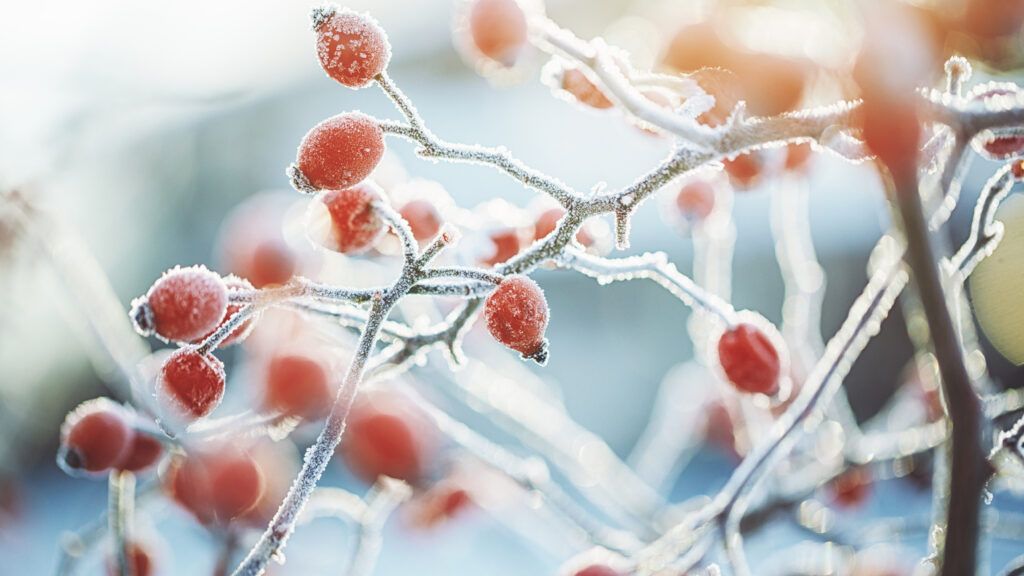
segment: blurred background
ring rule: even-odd
[[[398,117],[379,90],[347,91],[325,77],[316,60],[308,17],[312,2],[245,1],[149,3],[115,0],[80,3],[11,0],[0,8],[0,189],[13,190],[72,234],[76,249],[94,256],[124,308],[168,267],[199,262],[217,270],[216,240],[221,223],[234,206],[259,192],[289,189],[285,171],[304,132],[323,118],[353,108],[385,119]],[[81,400],[105,394],[111,366],[96,362],[98,343],[87,326],[74,285],[69,292],[42,253],[0,227],[0,495],[0,574],[48,574],[54,566],[61,533],[92,521],[105,508],[105,483],[67,478],[53,464],[61,420]],[[371,11],[387,31],[393,46],[392,77],[408,93],[434,131],[449,141],[506,146],[526,163],[586,191],[601,181],[612,188],[627,184],[661,160],[671,149],[670,140],[643,133],[615,114],[598,114],[555,99],[528,65],[523,83],[481,78],[453,46],[451,30],[456,8],[454,0],[348,0],[346,6]],[[541,271],[537,276],[552,306],[552,361],[536,373],[557,386],[569,414],[625,457],[647,423],[659,385],[669,369],[694,355],[685,333],[688,310],[651,282],[602,286],[573,272]],[[828,279],[822,322],[825,337],[832,335],[865,282],[867,254],[889,222],[878,176],[870,165],[852,165],[819,152],[808,167],[812,237]],[[550,574],[562,559],[544,552],[483,514],[425,535],[391,525],[377,574]],[[630,49],[640,65],[653,65],[678,28],[706,13],[706,2],[548,0],[551,18],[585,37],[602,34]],[[736,195],[733,303],[780,323],[783,282],[776,264],[768,214],[770,196],[779,184],[768,182]],[[843,11],[801,2],[778,2],[791,20],[811,8],[818,15],[796,34],[768,34],[758,23],[780,15],[765,3],[731,3],[744,12],[732,32],[747,31],[749,42],[826,65],[848,62],[855,39],[831,35]],[[846,382],[854,412],[863,420],[884,404],[912,351],[899,312],[893,314]],[[440,181],[459,205],[469,207],[497,197],[525,207],[534,195],[487,167],[437,164],[416,159],[408,143],[389,140],[389,151],[409,175]],[[337,574],[352,534],[341,524],[325,522],[296,534],[283,574]],[[165,549],[159,574],[205,574],[216,553],[201,530],[173,508],[158,525]],[[686,273],[692,264],[692,242],[663,221],[654,200],[638,212],[633,228],[631,252],[662,250]],[[676,497],[714,491],[734,462],[710,451],[699,455],[695,470],[675,490]],[[906,484],[887,483],[860,515],[926,508],[929,495]],[[983,342],[994,379],[1003,386],[1021,386],[1024,373]],[[966,183],[964,196],[972,199],[995,165],[978,159]],[[797,536],[782,531],[750,541],[753,557]],[[952,228],[954,242],[963,238],[971,213],[958,209]],[[328,481],[359,486],[336,467]],[[807,90],[806,103],[830,92]],[[99,559],[81,573],[102,573]],[[995,546],[998,559],[1013,553]]]

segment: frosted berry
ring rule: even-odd
[[[714,209],[715,203],[715,189],[708,181],[699,179],[687,182],[680,188],[675,200],[676,207],[684,218],[691,221],[700,221],[708,217]]]
[[[220,343],[219,347],[223,348],[244,340],[251,332],[255,324],[255,320],[252,315],[246,319]],[[233,275],[229,275],[224,280],[229,292],[254,290],[254,286],[247,280]],[[201,342],[211,335],[225,323],[229,321],[233,316],[241,310],[244,305],[241,303],[230,303],[227,308],[221,323],[213,330],[195,342]]]
[[[565,214],[565,210],[559,207],[555,207],[542,211],[538,216],[534,224],[534,240],[538,240],[546,236],[555,230],[558,222],[562,219]],[[588,247],[594,244],[594,239],[583,226],[576,234],[576,241],[582,245]]]
[[[321,66],[329,76],[347,87],[360,88],[368,84],[387,67],[391,56],[391,50],[386,34],[376,21],[367,15],[331,7],[313,11],[313,25],[317,35],[317,53]]]
[[[738,189],[748,189],[754,187],[760,179],[763,171],[763,158],[756,152],[749,152],[723,161],[723,165],[732,185]]]
[[[136,432],[124,457],[116,464],[116,468],[123,471],[140,472],[150,468],[158,462],[164,453],[163,445],[159,440],[147,434],[140,432]]]
[[[607,109],[612,108],[614,104],[605,95],[581,70],[575,68],[566,69],[562,74],[561,83],[561,88],[574,97],[578,102],[592,108],[599,109]]]
[[[857,466],[845,471],[829,483],[828,489],[832,502],[838,506],[845,508],[850,508],[863,504],[871,494],[872,477],[869,469],[861,466]]]
[[[165,488],[176,502],[195,516],[200,522],[224,524],[254,508],[260,500],[265,489],[264,475],[254,458],[245,450],[226,444],[207,446],[193,451],[173,464],[165,480]]]
[[[781,369],[780,355],[771,340],[759,329],[749,323],[741,323],[723,333],[719,340],[717,348],[719,362],[727,378],[738,390],[748,393],[775,394],[779,389],[779,380]]]
[[[417,415],[399,405],[367,398],[353,406],[345,433],[339,448],[342,458],[350,470],[358,477],[368,483],[372,483],[381,475],[416,483],[422,478],[432,451],[430,434]]]
[[[131,569],[129,573],[133,576],[152,576],[154,573],[154,561],[152,555],[145,545],[137,541],[131,541],[127,543],[127,561]],[[106,566],[106,573],[110,576],[118,576],[119,574],[113,552],[107,556]]]
[[[440,232],[443,222],[441,215],[435,206],[427,200],[421,199],[414,199],[406,203],[399,209],[399,213],[409,225],[415,239],[421,243],[431,240]]]
[[[332,396],[327,367],[316,357],[300,352],[277,354],[271,358],[267,366],[264,396],[264,404],[265,408],[287,415],[313,420],[321,418],[329,412],[332,402]]]
[[[128,453],[134,433],[128,422],[125,410],[117,404],[106,398],[97,398],[83,403],[67,415],[61,429],[61,444],[58,456],[58,464],[68,473],[101,473],[114,468]]]
[[[524,358],[533,359],[541,364],[545,364],[548,353],[548,344],[544,334],[549,320],[549,311],[543,292],[537,283],[528,277],[520,275],[513,275],[505,278],[485,300],[485,316],[487,328],[495,339],[509,348],[521,353]]]
[[[327,119],[313,127],[305,136],[299,146],[296,164],[291,171],[294,186],[301,191],[310,192],[317,190],[339,190],[353,186],[366,178],[381,160],[385,147],[382,131],[374,119],[359,112],[348,112]]]
[[[162,404],[173,411],[174,416],[190,421],[206,416],[216,408],[222,400],[225,388],[225,374],[223,362],[210,354],[200,354],[194,347],[183,347],[171,354],[164,363],[157,378],[156,389],[157,395]]]
[[[138,332],[146,336],[154,334],[167,341],[189,342],[200,338],[214,329],[220,322],[227,308],[228,300],[227,287],[219,275],[201,266],[184,268],[177,267],[164,273],[143,297],[137,298],[132,305],[131,316]]]
[[[469,10],[468,24],[472,41],[479,52],[488,58],[506,66],[511,66],[515,64],[527,41],[527,23],[525,14],[516,0],[472,0]]]
[[[363,183],[351,188],[327,191],[311,204],[309,226],[307,232],[313,241],[330,250],[347,254],[357,254],[365,251],[372,247],[385,231],[385,223],[374,207],[374,203],[382,200],[382,196],[378,189],[369,183]]]

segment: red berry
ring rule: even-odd
[[[727,159],[723,161],[724,168],[729,177],[731,183],[738,189],[749,189],[756,185],[761,176],[763,168],[763,160],[757,152],[748,152],[731,159]]]
[[[126,456],[131,445],[134,432],[128,423],[125,411],[122,407],[106,398],[97,398],[83,403],[67,415],[61,429],[61,447],[58,456],[58,464],[68,473],[77,473],[81,472],[96,473],[104,472],[113,468]]]
[[[253,247],[250,273],[248,278],[255,287],[262,287],[286,284],[293,276],[297,267],[297,254],[282,240],[274,238],[269,238],[259,242]]]
[[[219,347],[222,348],[244,340],[251,332],[255,324],[254,318],[251,316],[245,320],[220,343]],[[249,281],[233,275],[230,275],[224,279],[226,285],[230,291],[245,291],[255,289]],[[213,330],[195,342],[200,342],[206,339],[243,308],[243,304],[239,303],[231,303],[228,306],[221,323]]]
[[[486,299],[484,313],[488,330],[495,339],[509,348],[520,352],[524,358],[530,358],[542,364],[547,360],[547,341],[544,335],[548,323],[549,311],[543,292],[537,283],[528,277],[520,275],[513,275],[505,278]]]
[[[779,353],[772,342],[761,330],[750,324],[742,323],[724,332],[719,340],[717,348],[719,362],[728,380],[740,391],[748,393],[775,394],[779,388],[779,379],[781,371],[781,363]]]
[[[377,399],[364,399],[354,405],[349,415],[347,427],[339,448],[341,455],[349,469],[358,477],[368,483],[372,483],[380,476],[386,476],[415,483],[421,479],[431,452],[431,440],[428,430],[418,416],[401,405]]]
[[[322,190],[337,190],[353,186],[366,178],[380,162],[385,148],[382,131],[374,119],[359,112],[348,112],[327,119],[313,127],[304,137],[298,148],[297,171],[292,173],[295,186],[303,191]]]
[[[835,478],[828,486],[832,501],[837,505],[844,508],[848,508],[860,505],[870,496],[872,479],[870,470],[864,467],[854,467]]]
[[[163,340],[186,342],[194,341],[213,330],[223,318],[228,303],[227,288],[220,276],[200,265],[186,268],[176,267],[168,271],[153,285],[145,296],[138,298],[133,302],[131,314],[137,331],[144,335],[155,334]]]
[[[264,399],[264,406],[268,409],[287,415],[313,420],[326,416],[332,406],[332,396],[327,367],[318,359],[311,355],[299,352],[274,355],[267,365]]]
[[[711,183],[702,179],[688,181],[680,189],[675,200],[676,206],[684,218],[694,221],[700,221],[708,217],[714,209],[715,201],[715,190]]]
[[[698,116],[698,122],[712,127],[721,125],[727,120],[740,100],[740,93],[739,82],[735,74],[728,70],[717,68],[703,68],[695,71],[688,75],[690,79],[694,80],[703,91],[714,98],[715,102],[711,109]]]
[[[514,65],[526,43],[527,37],[527,23],[525,14],[516,0],[473,0],[469,10],[469,29],[472,41],[481,54],[506,66]]]
[[[137,541],[131,541],[127,543],[127,555],[128,565],[131,566],[130,574],[133,576],[151,576],[154,572],[154,562],[152,556],[147,548],[141,543]],[[112,552],[107,559],[107,573],[111,576],[118,576],[119,574],[113,554]]]
[[[1024,160],[1017,159],[1019,160],[1014,160],[1011,166],[1011,170],[1012,174],[1017,181],[1024,180]]]
[[[423,199],[413,199],[403,205],[398,212],[409,225],[416,240],[420,242],[425,242],[431,240],[439,233],[443,223],[441,215],[432,203]]]
[[[595,109],[607,109],[614,106],[613,102],[609,100],[599,88],[587,77],[583,71],[575,68],[563,70],[561,82],[561,88],[571,95],[580,103]]]
[[[491,232],[490,237],[493,247],[493,254],[482,262],[489,266],[494,266],[505,262],[510,259],[518,253],[521,247],[521,240],[518,230],[514,228],[501,228]]]
[[[465,489],[449,483],[436,485],[420,495],[411,508],[411,520],[419,528],[429,528],[437,526],[459,515],[473,504],[472,498]]]
[[[299,254],[286,242],[282,232],[285,222],[285,216],[292,208],[295,203],[294,195],[281,192],[264,192],[252,196],[236,206],[222,224],[218,237],[218,244],[220,260],[228,271],[251,282],[253,286],[259,288],[286,283],[295,273],[299,267]]]
[[[358,14],[347,9],[339,11],[332,7],[314,12],[314,28],[317,33],[317,53],[321,66],[329,76],[344,85],[353,88],[361,88],[368,84],[387,67],[391,56],[391,49],[385,32],[374,19],[364,14]]]
[[[534,225],[534,240],[539,240],[554,231],[558,223],[565,214],[565,209],[558,207],[553,207],[542,212],[538,215]],[[584,246],[589,246],[593,244],[594,240],[586,230],[581,228],[577,233],[576,238],[577,242]]]
[[[786,150],[785,169],[792,171],[799,171],[806,167],[812,156],[814,151],[812,146],[806,142],[789,144]]]
[[[157,439],[145,433],[137,432],[133,437],[128,450],[123,458],[117,463],[116,468],[123,471],[140,472],[151,467],[159,461],[164,451],[162,443]]]
[[[994,134],[983,141],[982,146],[986,157],[993,160],[1001,160],[1010,158],[1021,155],[1024,151],[1024,134]]]
[[[704,437],[707,442],[738,459],[740,455],[735,432],[736,428],[729,410],[722,401],[716,400],[709,405],[705,411],[706,419],[704,426]]]
[[[207,415],[215,409],[222,400],[225,388],[225,374],[223,362],[210,354],[201,354],[191,347],[183,347],[171,354],[164,363],[158,376],[156,386],[157,395],[166,406],[172,409],[175,416],[191,421]]]
[[[583,568],[575,572],[573,576],[622,576],[622,573],[608,566],[601,564],[594,564]]]
[[[354,187],[341,190],[327,191],[311,204],[310,221],[308,234],[317,243],[330,250],[347,254],[357,254],[365,251],[372,247],[385,231],[385,223],[374,207],[374,203],[384,199],[376,187],[368,183],[363,183]]]
[[[171,467],[165,485],[172,498],[197,518],[200,522],[224,524],[254,508],[260,500],[265,490],[265,482],[262,470],[248,451],[226,444],[205,447],[191,452]]]

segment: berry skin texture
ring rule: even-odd
[[[164,363],[157,378],[156,389],[158,397],[164,405],[172,409],[174,415],[187,421],[192,421],[207,415],[215,409],[222,400],[225,388],[225,374],[223,362],[209,354],[201,354],[193,348],[183,347],[171,354]]]
[[[121,406],[106,398],[97,398],[83,403],[67,415],[61,429],[61,446],[58,456],[58,465],[70,474],[87,473],[102,473],[112,469],[122,461],[128,453],[135,433],[129,425],[125,411]]]
[[[360,14],[347,10],[333,10],[333,13],[321,12],[314,13],[314,24],[317,35],[317,53],[321,66],[328,75],[343,85],[352,88],[363,88],[373,81],[374,77],[384,71],[388,65],[391,55],[391,48],[385,32],[375,20],[364,14]]]
[[[515,0],[473,0],[469,10],[469,29],[472,42],[482,55],[505,66],[511,66],[515,64],[526,43],[527,37],[527,23],[525,13]]]
[[[128,563],[131,567],[130,573],[134,576],[152,576],[154,573],[154,561],[152,555],[144,545],[137,541],[131,541],[127,543],[127,555]],[[117,576],[119,575],[113,553],[108,555],[106,563],[106,573],[110,576]]]
[[[292,173],[293,183],[300,191],[311,192],[318,190],[339,190],[351,187],[365,179],[380,162],[385,148],[383,132],[373,118],[359,112],[348,112],[327,119],[314,126],[304,137],[298,148],[296,165]]]
[[[138,332],[146,336],[154,334],[165,341],[192,342],[210,332],[219,324],[225,313],[228,303],[227,287],[219,275],[201,266],[184,268],[177,267],[166,272],[157,280],[144,297],[138,298],[133,302],[131,316]]]
[[[384,199],[379,191],[368,183],[364,183],[351,188],[326,192],[310,205],[311,215],[308,234],[315,242],[330,250],[346,254],[358,254],[364,252],[373,246],[386,230],[385,222],[376,211],[373,204]]]
[[[561,88],[573,96],[576,100],[582,104],[595,109],[602,110],[612,108],[614,105],[586,75],[579,69],[571,68],[563,71],[561,82]]]
[[[781,369],[780,356],[774,345],[762,331],[750,324],[742,323],[723,333],[719,340],[717,347],[719,362],[728,380],[741,392],[774,395],[779,389],[779,380]]]
[[[441,215],[431,202],[421,199],[414,199],[404,204],[398,212],[409,225],[415,239],[422,243],[431,240],[440,232],[443,222]]]
[[[218,445],[191,452],[173,465],[169,471],[165,486],[171,497],[204,524],[226,524],[233,519],[250,511],[258,504],[265,490],[264,474],[255,460],[247,451],[228,445]]]
[[[218,347],[223,348],[242,341],[251,333],[255,323],[255,318],[250,316],[220,343]],[[254,286],[247,280],[231,275],[224,279],[229,291],[236,291],[253,290]],[[211,335],[232,317],[242,309],[243,305],[239,303],[230,303],[227,308],[221,323],[215,328],[201,338],[196,340],[195,343],[201,342]]]
[[[289,353],[273,356],[267,366],[264,402],[265,408],[290,416],[300,417],[309,420],[315,420],[323,417],[329,412],[332,402],[331,388],[327,369],[318,359],[304,353]]]
[[[399,407],[369,400],[365,400],[353,406],[339,450],[348,468],[358,477],[368,483],[373,483],[380,476],[387,476],[415,484],[422,478],[427,461],[432,455],[427,430],[415,415]]]
[[[164,452],[163,443],[151,436],[140,432],[135,434],[125,455],[116,466],[117,470],[133,472],[141,472],[154,466],[160,459]]]
[[[544,294],[538,284],[528,277],[520,275],[513,275],[505,278],[486,299],[484,312],[487,329],[496,340],[511,349],[520,352],[524,358],[532,359],[541,364],[545,363],[548,355],[546,339],[544,335],[549,319],[549,311]]]

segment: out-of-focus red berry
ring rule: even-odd
[[[872,482],[872,477],[869,469],[860,466],[849,469],[828,483],[828,489],[832,502],[843,508],[850,508],[863,504],[871,494]]]
[[[1014,160],[1011,166],[1011,171],[1014,178],[1018,181],[1024,180],[1024,160],[1017,159],[1019,160]]]
[[[131,572],[132,576],[152,576],[154,573],[154,563],[152,555],[146,546],[140,542],[134,540],[127,543],[127,557],[128,563],[131,567]],[[113,552],[107,556],[107,574],[110,576],[118,576],[119,574]]]
[[[696,82],[701,89],[715,99],[713,107],[696,118],[698,122],[712,127],[721,125],[726,121],[740,100],[740,91],[739,82],[735,74],[728,70],[717,68],[703,68],[690,73],[688,77]]]
[[[167,341],[189,342],[200,338],[214,329],[222,319],[227,307],[227,287],[219,275],[201,266],[193,266],[186,268],[176,267],[164,273],[143,297],[137,298],[132,304],[131,316],[137,331],[144,335],[154,334]]]
[[[813,147],[807,142],[788,144],[786,150],[785,169],[791,171],[799,171],[806,168],[814,152]]]
[[[155,465],[164,453],[163,445],[159,440],[147,434],[140,432],[136,432],[133,437],[128,450],[123,458],[117,463],[116,468],[120,470],[134,472],[141,472]]]
[[[763,160],[758,152],[754,151],[739,155],[734,158],[723,160],[723,166],[733,186],[739,190],[748,189],[754,187],[759,181],[763,171]]]
[[[543,364],[547,357],[547,341],[544,336],[549,318],[549,311],[544,294],[539,285],[527,276],[513,275],[505,278],[486,299],[484,313],[487,328],[491,335],[499,342],[511,349],[520,352],[524,358],[529,358]]]
[[[399,213],[409,225],[415,239],[422,243],[431,240],[440,232],[443,222],[440,213],[432,203],[424,199],[413,199],[406,203],[399,209]]]
[[[479,52],[488,58],[506,66],[514,65],[526,44],[527,36],[527,23],[525,14],[516,0],[472,0],[468,15],[469,32],[473,43]]]
[[[246,319],[221,342],[219,347],[223,348],[244,340],[251,332],[255,323],[255,318],[251,316]],[[225,283],[228,288],[229,294],[233,291],[242,291],[253,290],[254,286],[247,280],[231,275],[224,279]],[[242,309],[243,304],[239,303],[229,303],[223,318],[220,324],[216,328],[195,341],[195,343],[202,342],[227,322],[237,313]]]
[[[61,429],[61,446],[57,461],[63,469],[71,473],[83,472],[98,473],[110,470],[123,460],[128,452],[135,434],[128,422],[125,411],[122,407],[106,398],[97,398],[83,403],[67,415]]]
[[[717,347],[719,362],[728,380],[741,392],[774,395],[779,389],[779,381],[781,370],[780,355],[772,341],[759,329],[751,324],[741,323],[725,331],[720,338]]]
[[[543,211],[538,215],[534,224],[534,240],[539,240],[554,231],[558,223],[566,213],[564,209],[560,207],[553,207]],[[576,235],[576,241],[585,246],[591,246],[594,241],[592,236],[587,232],[585,228],[581,228]]]
[[[722,401],[716,400],[709,404],[706,411],[706,419],[703,430],[705,440],[710,444],[734,457],[738,458],[740,454],[737,444],[735,425],[728,409]]]
[[[422,528],[432,528],[451,520],[473,505],[473,500],[469,493],[463,488],[445,483],[433,487],[421,494],[417,500],[412,503],[410,517],[412,523],[416,526]]]
[[[715,190],[711,183],[702,179],[697,179],[686,182],[676,195],[675,204],[681,215],[689,221],[700,221],[708,217],[714,209],[715,203]]]
[[[353,88],[361,88],[368,84],[387,67],[391,56],[390,46],[385,32],[374,19],[364,14],[358,14],[349,10],[338,10],[332,7],[314,12],[314,25],[317,36],[317,53],[321,66],[329,76],[344,85]]]
[[[296,351],[296,352],[275,354],[267,364],[264,397],[264,408],[290,416],[300,417],[309,420],[316,420],[326,415],[331,410],[332,398],[328,369],[320,359],[311,354]]]
[[[583,71],[576,68],[569,68],[562,72],[560,85],[563,90],[574,97],[576,101],[586,106],[596,109],[608,109],[615,106],[605,95],[586,75]]]
[[[579,570],[574,573],[574,576],[623,576],[622,572],[614,569],[606,565],[600,564],[593,564]]]
[[[969,0],[964,3],[961,19],[964,28],[969,34],[986,38],[1001,37],[1019,33],[1024,22],[1024,3],[1020,0]]]
[[[368,483],[372,483],[380,476],[387,476],[416,484],[422,477],[433,450],[431,433],[419,416],[402,404],[393,400],[369,397],[357,401],[350,413],[346,430],[339,448],[342,458],[350,470],[358,477]]]
[[[265,490],[265,482],[262,470],[248,451],[225,443],[214,446],[206,446],[192,451],[172,465],[165,480],[165,488],[173,499],[203,523],[225,524],[251,510],[257,505]]]
[[[489,236],[494,249],[492,254],[482,262],[489,266],[494,266],[505,262],[518,254],[521,248],[521,238],[518,230],[514,228],[501,228],[491,231]]]
[[[276,442],[265,439],[258,442],[247,450],[263,476],[264,488],[258,501],[254,507],[240,516],[239,520],[247,524],[261,529],[265,527],[279,508],[299,470],[300,455],[294,445],[286,440]]]
[[[327,119],[314,126],[304,137],[298,148],[296,183],[300,189],[339,190],[354,186],[369,176],[382,158],[385,147],[382,130],[373,118],[359,112],[347,112]]]
[[[172,416],[189,421],[204,417],[214,410],[222,400],[225,389],[225,373],[223,363],[211,354],[201,354],[191,347],[183,347],[171,354],[164,363],[157,379],[156,389],[157,395],[163,406],[172,410]]]

